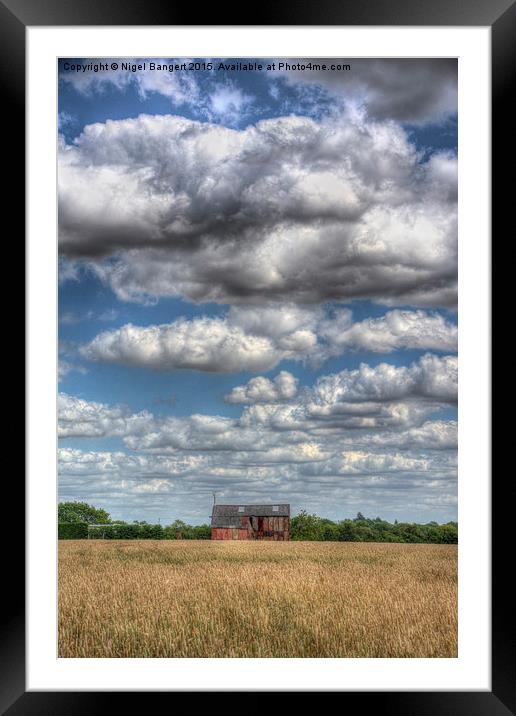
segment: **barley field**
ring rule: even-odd
[[[309,542],[121,541],[59,541],[59,657],[457,657],[457,546],[451,545]]]

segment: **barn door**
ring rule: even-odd
[[[259,526],[259,518],[253,515],[250,519],[251,531],[252,531],[251,538],[255,540],[258,536]]]

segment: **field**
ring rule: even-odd
[[[80,540],[59,542],[59,657],[457,657],[457,547],[452,545],[301,542],[120,541]]]

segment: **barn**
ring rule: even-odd
[[[290,528],[290,504],[275,504],[228,505],[218,504],[213,507],[211,526],[211,540],[267,540],[282,541],[289,540]]]

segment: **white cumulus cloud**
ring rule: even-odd
[[[292,304],[271,304],[267,306],[235,306],[223,317],[200,317],[189,319],[180,318],[169,324],[138,326],[127,324],[117,329],[103,331],[81,349],[82,356],[93,360],[145,367],[161,370],[191,369],[216,372],[265,371],[275,368],[282,360],[300,360],[318,364],[330,357],[354,350],[365,350],[384,353],[406,348],[447,350],[455,350],[457,343],[457,327],[442,316],[420,311],[389,311],[382,317],[353,323],[351,310],[342,308],[330,316],[321,308],[303,307]],[[266,385],[261,379],[260,384],[264,391]],[[242,402],[234,400],[236,394],[228,402]]]
[[[297,393],[298,380],[289,371],[281,371],[273,380],[260,376],[253,378],[245,385],[236,386],[225,398],[226,402],[231,403],[271,403],[280,402],[294,398]]]
[[[59,437],[100,437],[129,435],[134,432],[141,432],[151,425],[153,417],[149,412],[145,411],[135,414],[131,413],[130,409],[125,406],[110,406],[99,402],[89,401],[61,392],[58,396],[58,413],[59,417],[58,432]]]

